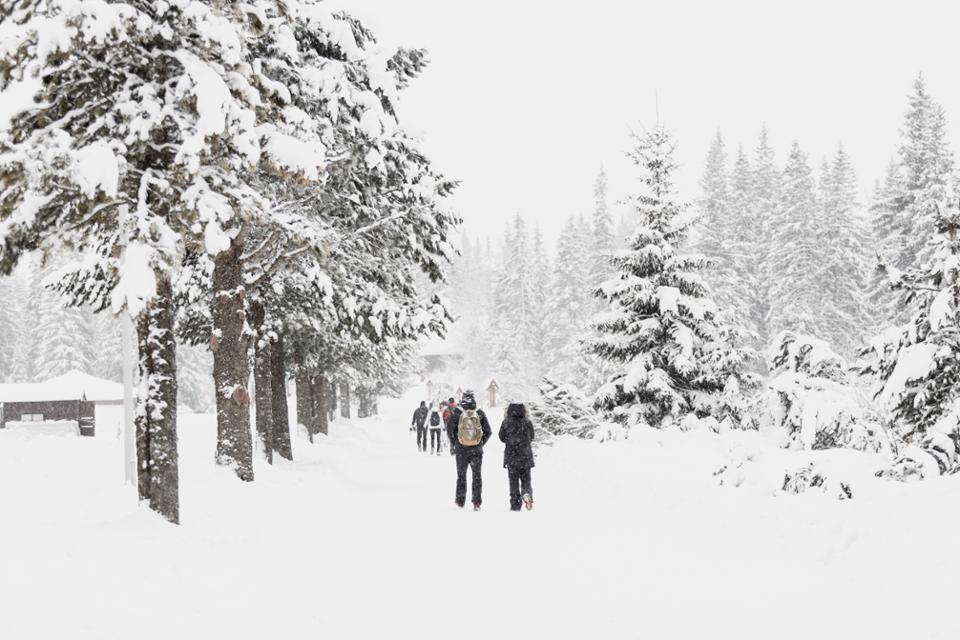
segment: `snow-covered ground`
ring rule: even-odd
[[[297,638],[759,638],[960,638],[960,625],[953,613],[960,560],[952,549],[957,530],[960,478],[903,485],[858,476],[853,500],[839,501],[819,493],[772,496],[768,484],[777,482],[785,454],[765,449],[755,438],[694,433],[639,433],[626,442],[606,444],[566,440],[541,453],[533,476],[537,506],[533,512],[509,513],[500,444],[491,440],[485,460],[484,510],[478,513],[453,507],[454,460],[418,454],[408,423],[412,402],[388,401],[379,419],[333,422],[330,437],[317,444],[295,440],[296,463],[257,467],[257,482],[244,485],[213,465],[215,430],[212,416],[184,415],[180,431],[182,527],[171,526],[134,504],[133,489],[120,485],[121,461],[118,441],[106,434],[88,438],[0,433],[0,638],[140,639]],[[740,461],[756,453],[742,474],[742,488],[721,487],[713,473],[727,458],[732,444]]]

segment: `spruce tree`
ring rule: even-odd
[[[898,267],[903,269],[917,264],[927,247],[927,241],[933,233],[938,206],[946,200],[953,168],[953,158],[946,139],[946,119],[942,107],[934,101],[921,74],[914,82],[913,92],[909,97],[909,106],[901,133],[900,157],[904,179],[903,191],[900,196],[898,206],[905,218],[903,224],[907,239]]]
[[[790,330],[817,335],[817,315],[820,302],[817,275],[820,266],[818,262],[818,209],[815,180],[806,155],[794,141],[784,169],[779,201],[774,214],[768,219],[772,241],[769,245],[767,272],[770,282],[768,328],[774,331]]]
[[[563,382],[582,382],[587,372],[583,350],[580,343],[582,329],[595,303],[593,297],[589,295],[589,286],[584,273],[580,266],[580,254],[583,244],[575,218],[570,216],[564,226],[558,238],[546,315],[549,319],[547,325],[548,347],[545,353],[547,361],[547,376]]]
[[[755,343],[760,340],[766,323],[766,288],[764,266],[765,242],[760,231],[754,196],[754,173],[747,155],[741,145],[738,150],[729,181],[729,197],[727,209],[729,234],[726,252],[730,261],[730,281],[726,284],[724,302],[735,310],[733,321],[747,334],[746,341]]]
[[[819,267],[812,285],[821,289],[821,302],[819,306],[819,337],[828,340],[835,349],[849,357],[864,345],[864,330],[869,321],[867,307],[868,265],[870,261],[869,250],[870,242],[865,219],[859,207],[856,194],[857,182],[849,157],[841,146],[821,181],[819,234],[817,248]]]
[[[905,444],[916,445],[913,453],[908,449],[903,453],[915,463],[924,464],[917,457],[916,448],[926,451],[938,463],[940,472],[951,472],[957,470],[960,450],[960,370],[960,315],[960,209],[953,202],[948,206],[935,207],[934,232],[927,245],[930,258],[925,264],[907,269],[897,283],[913,313],[907,322],[878,336],[867,354],[873,356],[873,362],[862,371],[877,376],[877,397],[881,407],[891,411],[891,425]]]
[[[615,420],[627,425],[667,426],[690,414],[705,415],[710,411],[710,396],[723,388],[710,373],[705,354],[705,337],[712,337],[714,305],[706,296],[707,288],[698,272],[707,264],[702,257],[681,254],[681,248],[688,235],[690,222],[682,217],[684,206],[678,201],[674,187],[675,162],[673,138],[662,128],[658,127],[635,138],[635,146],[629,155],[642,174],[643,191],[631,200],[640,223],[630,241],[630,249],[612,260],[618,275],[602,285],[598,295],[609,303],[609,311],[599,314],[596,324],[599,335],[590,346],[597,355],[616,364],[620,370],[596,394],[596,404]]]
[[[778,217],[781,200],[781,176],[775,164],[775,152],[770,143],[765,125],[761,130],[752,165],[750,216],[744,222],[747,236],[746,243],[749,248],[748,271],[754,275],[751,284],[755,292],[754,319],[760,342],[765,345],[775,331],[769,326],[770,318],[775,312],[772,306],[774,297],[771,291],[780,275],[773,265],[776,258],[777,238],[781,232],[774,220]]]
[[[716,262],[717,266],[711,277],[711,284],[717,293],[730,283],[730,277],[732,257],[730,253],[730,232],[731,220],[726,147],[721,136],[718,132],[708,151],[704,172],[700,182],[702,196],[699,202],[699,218],[697,250]]]
[[[613,222],[608,203],[608,185],[606,172],[602,167],[594,183],[594,208],[591,221],[590,238],[590,269],[587,281],[590,286],[595,286],[607,279],[609,272],[609,258],[614,249]]]
[[[868,326],[872,333],[878,333],[896,320],[905,321],[906,308],[901,306],[899,297],[891,288],[889,270],[897,268],[906,252],[906,246],[909,234],[904,225],[905,221],[898,203],[903,190],[903,181],[899,164],[895,159],[891,159],[884,180],[876,183],[869,208],[872,254],[875,264],[869,278],[868,295],[871,320]]]

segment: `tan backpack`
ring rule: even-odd
[[[481,444],[483,433],[482,424],[479,416],[476,410],[465,410],[460,417],[457,430],[457,437],[461,446],[475,446]]]

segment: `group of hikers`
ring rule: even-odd
[[[480,510],[482,502],[482,473],[483,449],[493,433],[486,413],[478,408],[474,394],[469,390],[463,392],[459,403],[452,397],[446,401],[434,402],[430,407],[423,401],[414,413],[410,429],[416,431],[418,451],[439,455],[444,445],[440,430],[444,431],[451,455],[455,455],[457,475],[455,504],[462,509],[466,504],[467,490],[466,473],[469,466],[472,476],[471,499],[474,510]],[[534,428],[524,404],[512,403],[507,406],[497,437],[505,444],[503,464],[508,474],[510,507],[511,511],[520,511],[523,505],[528,511],[534,507],[530,471],[534,466],[533,444]]]

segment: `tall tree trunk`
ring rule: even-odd
[[[326,408],[327,402],[327,379],[323,374],[312,377],[313,415],[313,433],[320,433],[327,435],[329,430],[328,423],[328,413]]]
[[[244,306],[245,292],[242,281],[242,265],[240,257],[243,243],[241,233],[232,241],[229,249],[215,256],[212,280],[214,299],[212,313],[214,332],[211,341],[214,359],[214,379],[217,403],[218,435],[216,458],[217,464],[232,467],[240,479],[251,482],[254,478],[252,438],[250,428],[250,394],[247,388],[250,373],[249,352],[249,335],[245,334],[246,318]]]
[[[283,334],[279,332],[277,339],[271,347],[272,415],[273,419],[272,440],[271,446],[275,453],[288,460],[293,460],[288,412]]]
[[[358,418],[364,418],[369,417],[370,413],[369,406],[369,399],[367,391],[364,389],[358,389]]]
[[[337,394],[338,385],[331,377],[327,382],[328,400],[327,405],[328,419],[328,423],[335,422],[338,399]]]
[[[297,419],[299,425],[305,429],[311,442],[313,441],[313,396],[312,398],[313,387],[310,376],[302,371],[299,371],[296,376]]]
[[[177,427],[177,396],[176,343],[174,331],[174,305],[171,281],[164,275],[157,275],[157,295],[137,322],[137,330],[141,389],[145,389],[145,394],[138,398],[139,405],[135,420],[138,467],[138,492],[140,500],[148,502],[149,507],[172,523],[179,524]]]
[[[251,326],[254,332],[254,366],[255,410],[256,430],[261,452],[268,463],[273,464],[273,400],[272,363],[271,359],[272,349],[268,337],[263,335],[265,316],[265,307],[259,300],[251,300],[249,317]]]
[[[340,390],[340,408],[341,416],[348,419],[351,418],[351,399],[349,382],[345,382],[341,383]]]

